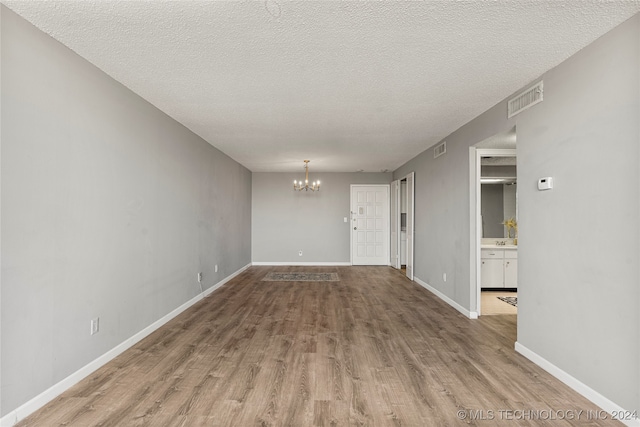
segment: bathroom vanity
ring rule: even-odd
[[[481,288],[500,288],[517,289],[517,245],[501,245],[481,244]]]

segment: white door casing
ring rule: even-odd
[[[389,185],[351,185],[351,257],[352,265],[389,265],[389,211],[389,195],[390,189]]]
[[[414,172],[410,172],[406,177],[407,183],[407,203],[406,226],[406,242],[407,248],[406,271],[406,275],[410,280],[414,280],[414,219],[415,183]]]
[[[400,237],[401,224],[400,217],[401,219],[400,188],[400,180],[396,180],[391,183],[391,234],[390,265],[397,269],[401,269],[401,259],[400,255],[401,235]]]

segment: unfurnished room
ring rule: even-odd
[[[467,425],[640,426],[640,0],[358,1],[236,1],[0,0],[0,426],[446,426]]]

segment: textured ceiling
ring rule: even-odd
[[[639,11],[639,1],[561,0],[374,2],[259,1],[230,2],[208,1],[27,1],[1,0],[5,5],[48,33],[252,171],[302,171],[302,159],[311,159],[310,171],[368,171],[393,170]]]

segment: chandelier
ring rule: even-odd
[[[320,191],[320,181],[314,181],[310,187],[309,185],[308,168],[308,164],[311,160],[304,160],[305,166],[304,165],[305,171],[305,178],[304,183],[301,181],[294,180],[294,184],[293,186],[294,190],[301,191],[303,190],[308,191],[308,190],[315,191]]]

